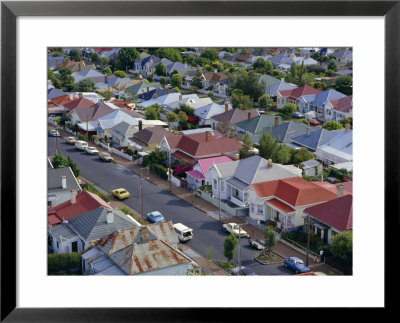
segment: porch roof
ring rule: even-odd
[[[310,222],[316,227],[322,230],[325,230],[330,228],[326,225],[320,222],[316,219],[312,217],[310,217]],[[306,215],[302,217],[304,218],[302,219],[305,219],[307,221],[308,216]]]
[[[196,170],[189,170],[191,171],[187,171],[186,174],[193,177],[193,178],[201,180],[205,178],[204,177],[202,173]]]
[[[295,209],[282,202],[275,198],[273,198],[271,199],[266,201],[267,204],[283,212],[284,213],[288,213],[295,212]]]
[[[233,186],[241,190],[243,190],[249,186],[248,184],[236,178],[232,178],[228,180],[227,179],[227,184],[228,183]]]
[[[175,152],[171,154],[171,156],[178,160],[182,160],[183,159],[189,162],[195,163],[193,162],[197,161],[195,159],[180,151],[175,151]]]

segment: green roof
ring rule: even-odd
[[[259,133],[266,130],[266,128],[269,128],[275,126],[275,117],[279,117],[279,124],[283,123],[282,122],[282,116],[261,115],[248,120],[245,120],[238,123],[236,123],[236,126],[242,129],[247,132],[254,134]]]
[[[261,75],[258,82],[261,83],[261,81],[265,81],[263,82],[267,85],[265,86],[268,87],[273,84],[279,83],[281,81],[269,75]]]

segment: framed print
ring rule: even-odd
[[[133,321],[176,322],[233,320],[240,311],[247,308],[265,315],[267,308],[334,307],[390,307],[389,291],[391,284],[386,284],[392,264],[387,257],[395,254],[393,240],[398,230],[398,159],[399,81],[400,1],[195,1],[90,1],[3,1],[1,7],[1,211],[1,320],[6,322],[41,321],[63,322],[84,321],[116,322]],[[272,47],[296,48],[321,47],[351,48],[354,55],[354,100],[356,107],[354,156],[354,214],[354,250],[353,275],[340,277],[300,277],[296,280],[275,276],[259,277],[228,277],[142,277],[134,281],[125,277],[85,276],[47,276],[47,252],[44,247],[43,228],[47,223],[40,215],[46,211],[47,178],[43,160],[47,160],[47,148],[43,143],[49,133],[43,129],[48,117],[36,112],[44,103],[47,74],[47,52],[50,47],[105,47],[109,48],[136,47],[172,47],[177,48],[210,47]],[[302,291],[303,298],[296,300],[287,296],[290,289]],[[235,284],[242,286],[247,291],[240,295]],[[362,291],[367,282],[370,290],[368,297]],[[82,134],[90,132],[87,119]],[[182,286],[191,291],[182,294]]]

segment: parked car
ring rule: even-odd
[[[99,154],[99,158],[103,160],[103,161],[107,161],[109,162],[113,161],[113,157],[108,153],[106,152],[102,152],[100,153]]]
[[[60,134],[57,130],[53,129],[51,130],[49,130],[49,136],[58,137],[60,136]]]
[[[87,153],[92,155],[99,154],[99,151],[94,147],[87,147],[86,150]]]
[[[74,137],[70,136],[68,137],[66,137],[66,142],[69,144],[74,144],[76,143],[76,139]]]
[[[314,119],[310,119],[309,121],[311,126],[312,125],[320,125],[320,122],[317,120],[313,118]]]
[[[149,213],[146,215],[148,221],[153,223],[157,223],[165,221],[165,220],[162,214],[158,211],[154,211]]]
[[[239,225],[235,223],[226,223],[228,224],[223,224],[223,229],[226,231],[224,232],[234,233],[236,237],[239,237]],[[249,237],[249,235],[246,231],[241,228],[240,231],[240,237]]]
[[[253,270],[249,268],[244,266],[240,266],[240,271],[239,273],[239,268],[238,266],[230,270],[233,275],[256,275],[256,274]]]
[[[116,198],[120,199],[121,200],[130,197],[130,194],[126,189],[122,188],[117,188],[119,189],[112,190],[112,195]]]
[[[77,140],[75,144],[75,148],[79,150],[86,150],[86,149],[88,146],[87,142],[81,140]]]
[[[305,265],[303,261],[300,258],[296,257],[289,257],[285,259],[284,260],[284,264],[286,268],[289,268],[296,272],[296,274],[300,273],[309,272],[311,269]]]
[[[249,239],[248,241],[250,246],[254,248],[259,250],[263,250],[267,248],[265,244],[265,243],[258,239]]]
[[[175,231],[178,237],[178,239],[182,242],[189,240],[193,238],[193,229],[190,228],[186,226],[181,223],[177,223],[173,225]]]
[[[299,112],[296,112],[292,114],[292,117],[295,118],[300,119],[304,118],[304,115]]]

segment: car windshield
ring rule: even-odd
[[[127,193],[127,191],[125,190],[121,190],[120,193],[121,194]]]
[[[103,156],[106,157],[110,157],[110,154],[106,153],[103,153]]]
[[[162,215],[160,214],[153,214],[151,215],[155,218],[162,218]]]

